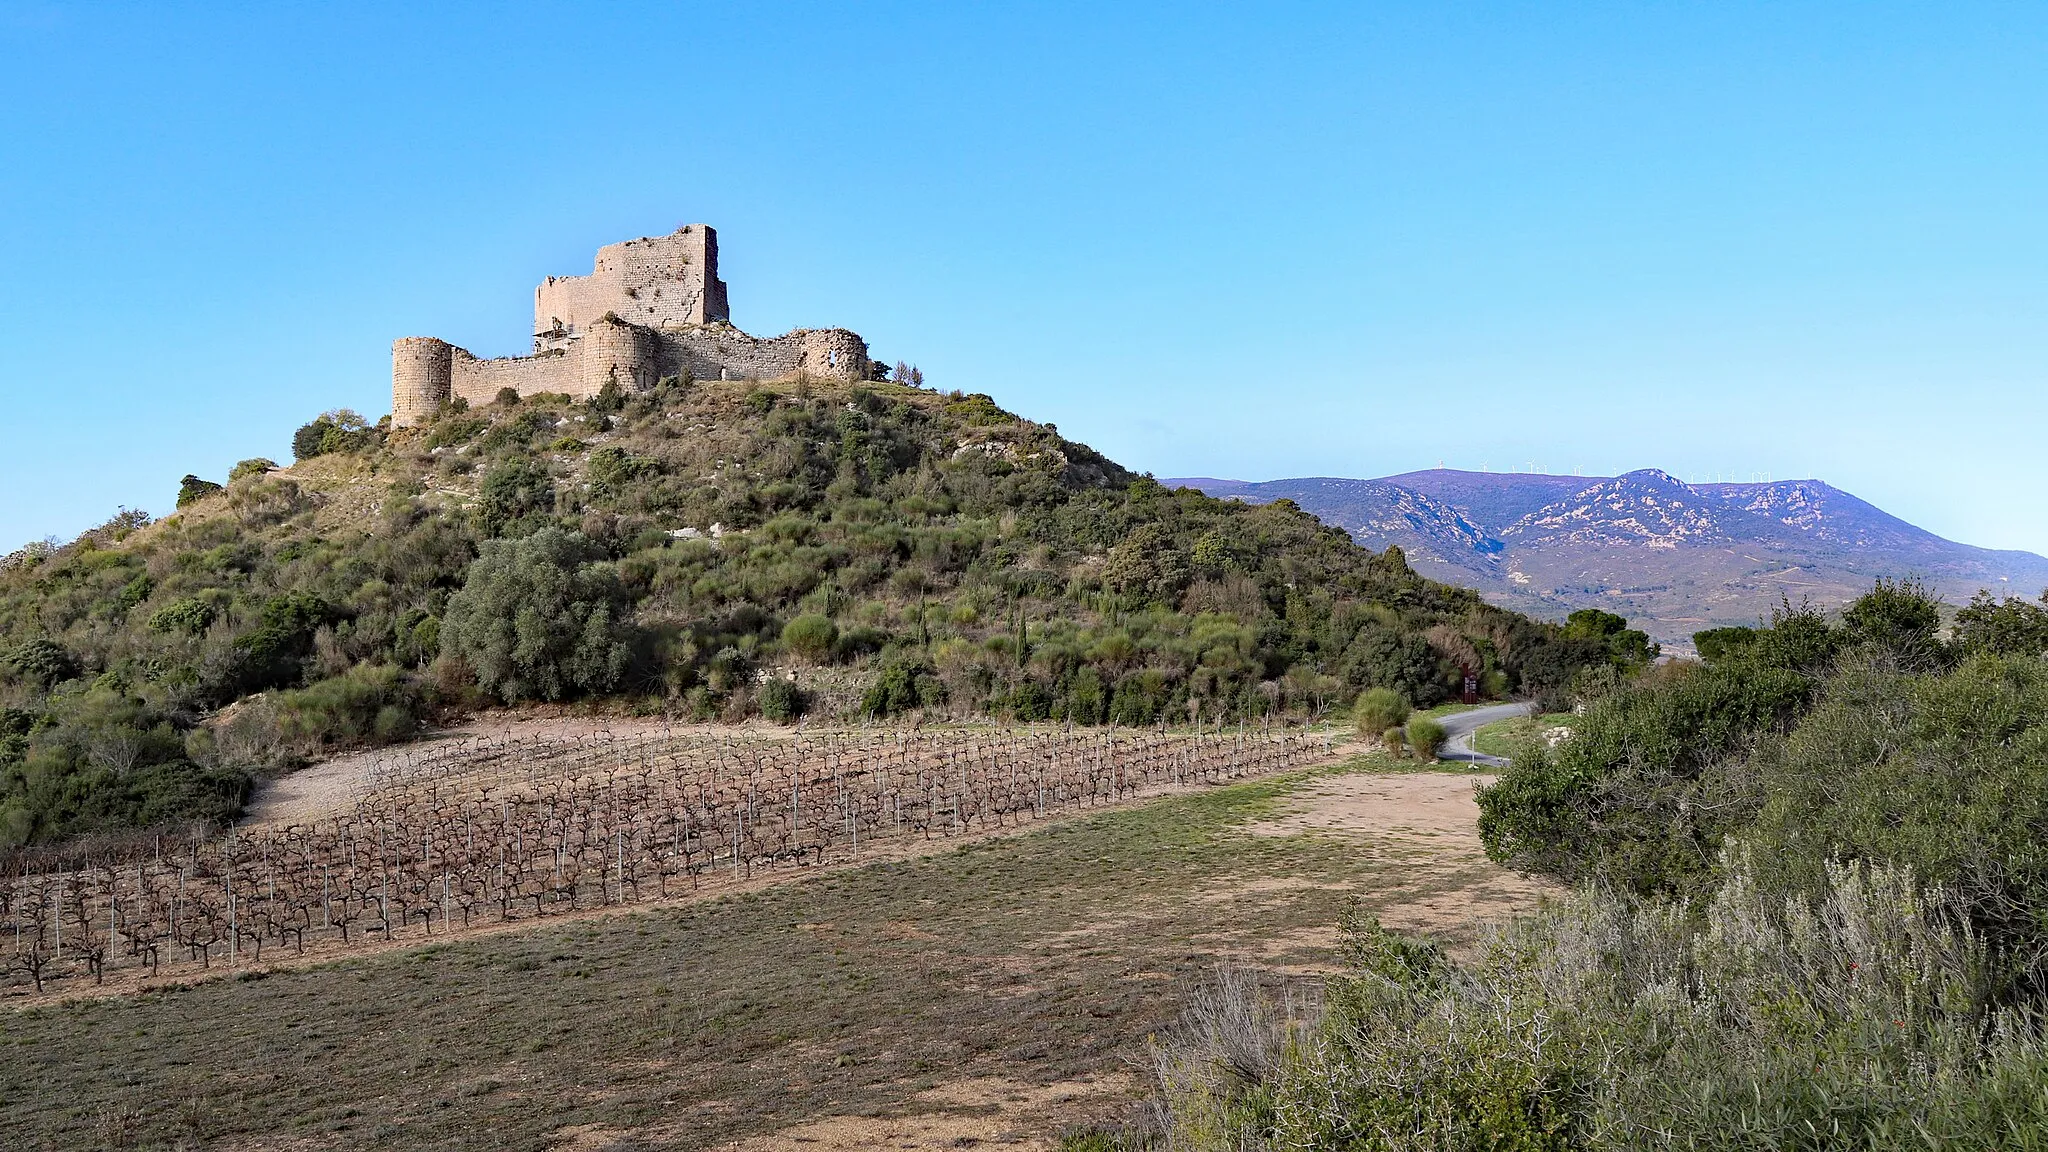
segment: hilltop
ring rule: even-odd
[[[1419,572],[1479,589],[1493,602],[1551,618],[1588,606],[1624,614],[1664,644],[1686,647],[1692,633],[1716,626],[1754,624],[1785,601],[1833,608],[1866,592],[1876,578],[1916,577],[1957,605],[1983,590],[2032,596],[2048,586],[2048,558],[2024,552],[1977,548],[1942,539],[1819,480],[1689,485],[1653,468],[1610,477],[1480,473],[1437,468],[1371,480],[1306,478],[1254,483],[1203,478],[1164,481],[1256,503],[1286,499],[1346,531],[1367,548],[1400,547]]]
[[[1558,693],[1581,666],[1609,659],[1603,644],[1486,604],[1476,593],[1419,577],[1395,550],[1371,551],[1292,506],[1254,507],[1167,488],[978,395],[799,375],[779,382],[695,380],[682,373],[640,391],[608,385],[586,401],[550,394],[443,403],[406,429],[334,412],[299,429],[294,465],[247,460],[220,484],[188,476],[177,513],[158,522],[127,513],[61,547],[23,549],[0,565],[0,839],[9,845],[234,814],[252,780],[344,747],[391,742],[481,708],[556,703],[714,721],[974,717],[1132,726],[1327,714],[1369,686],[1390,685],[1423,706],[1449,697],[1469,667],[1490,695]]]

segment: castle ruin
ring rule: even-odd
[[[423,424],[452,399],[488,404],[506,387],[524,395],[546,392],[589,398],[612,382],[627,393],[649,389],[661,379],[686,373],[698,379],[777,379],[801,374],[850,380],[866,378],[870,368],[865,341],[845,329],[799,329],[775,338],[754,337],[730,325],[726,285],[718,276],[717,233],[705,224],[689,224],[666,236],[633,240],[601,247],[590,276],[550,277],[535,289],[533,355],[485,360],[435,337],[404,337],[393,342],[393,427]]]

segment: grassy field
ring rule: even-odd
[[[930,1107],[927,1090],[980,1075],[1036,1086],[1109,1075],[1171,1014],[1176,986],[1222,959],[1311,968],[1331,960],[1331,925],[1349,900],[1414,899],[1419,877],[1411,866],[1330,834],[1245,835],[1246,825],[1284,808],[1318,773],[1300,773],[1109,811],[915,860],[876,864],[680,908],[552,925],[253,978],[219,980],[141,996],[34,1008],[0,1018],[0,1146],[11,1148],[162,1147],[362,1147],[548,1149],[579,1133],[578,1147],[703,1147],[829,1115],[897,1115]],[[1112,1093],[1085,1106],[1106,1117],[1129,1106]]]
[[[1510,759],[1521,746],[1532,740],[1540,739],[1549,730],[1557,727],[1572,728],[1580,718],[1570,713],[1551,713],[1533,716],[1512,718],[1481,727],[1474,733],[1472,743],[1474,750],[1484,754]]]

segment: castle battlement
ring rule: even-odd
[[[665,377],[688,373],[696,378],[775,379],[802,374],[851,380],[866,378],[870,368],[865,341],[845,329],[800,329],[776,338],[755,337],[730,326],[726,284],[718,277],[717,233],[707,225],[690,224],[667,236],[638,239],[601,247],[589,276],[550,277],[534,290],[534,355],[484,360],[435,337],[405,337],[393,344],[393,426],[419,425],[454,398],[486,404],[508,387],[522,394],[546,392],[589,398],[611,382],[627,393],[646,390]]]

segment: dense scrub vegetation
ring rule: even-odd
[[[1487,606],[1473,593],[1418,579],[1398,553],[1370,554],[1286,502],[1255,508],[1165,488],[980,397],[899,386],[666,382],[642,396],[507,397],[474,410],[458,403],[424,427],[396,432],[340,411],[300,428],[291,470],[251,459],[220,484],[188,477],[177,514],[157,524],[127,513],[63,546],[37,545],[8,557],[0,574],[0,844],[232,813],[254,773],[339,745],[402,740],[446,710],[531,701],[601,700],[698,719],[911,713],[1134,725],[1328,712],[1379,685],[1422,707],[1446,699],[1469,667],[1490,693],[1560,694],[1584,666],[1630,662],[1619,619],[1560,629]]]
[[[2048,1140],[2048,607],[1980,595],[1943,630],[1941,608],[1915,584],[1883,582],[1835,618],[1788,606],[1763,628],[1717,630],[1698,644],[1707,660],[1666,665],[1597,691],[1571,738],[1553,749],[1532,743],[1480,798],[1483,837],[1495,858],[1579,884],[1575,896],[1503,931],[1475,961],[1462,965],[1361,918],[1346,926],[1352,961],[1319,1010],[1284,1015],[1243,980],[1197,1001],[1196,1017],[1159,1045],[1163,1128],[1179,1146],[1397,1148],[2030,1148]]]

